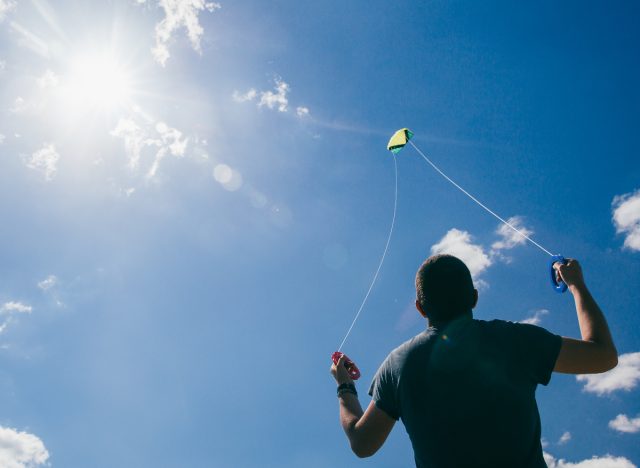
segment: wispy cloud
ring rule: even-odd
[[[51,88],[56,87],[59,83],[59,77],[51,70],[47,69],[42,76],[37,79],[37,83],[39,87],[44,89],[47,88]]]
[[[25,99],[20,96],[17,96],[14,101],[13,105],[11,106],[9,110],[10,112],[18,114],[23,112],[27,110],[29,107]]]
[[[218,2],[207,2],[203,0],[160,0],[156,3],[164,10],[165,17],[155,26],[155,37],[156,45],[152,50],[153,58],[164,67],[170,56],[169,47],[172,37],[178,30],[182,28],[186,29],[188,37],[193,49],[197,52],[201,54],[201,38],[204,32],[199,20],[199,14],[204,11],[212,12],[222,7]],[[144,0],[137,0],[138,4],[151,3]]]
[[[0,466],[7,468],[31,468],[39,466],[44,466],[49,458],[49,454],[43,442],[36,435],[10,428],[0,426]]]
[[[297,116],[301,118],[309,116],[310,112],[308,108],[303,106],[299,106],[296,108],[296,112]]]
[[[51,181],[55,177],[57,170],[57,166],[60,156],[56,150],[54,144],[46,143],[42,148],[36,151],[30,156],[24,156],[23,159],[25,165],[30,169],[43,173],[47,181]]]
[[[3,304],[0,308],[0,315],[15,313],[32,313],[32,307],[21,302],[14,301],[10,301]]]
[[[625,457],[618,457],[607,454],[601,457],[595,456],[591,458],[577,462],[568,462],[563,459],[557,459],[552,455],[544,451],[543,455],[548,468],[637,468],[635,464]]]
[[[10,301],[3,304],[0,308],[0,333],[2,333],[9,325],[13,320],[13,316],[17,314],[23,314],[32,312],[32,307],[21,302],[14,301]]]
[[[251,88],[245,92],[235,91],[232,94],[233,100],[239,103],[250,102],[255,100],[257,103],[257,107],[264,107],[284,113],[289,112],[289,100],[288,96],[291,90],[290,85],[281,78],[277,76],[274,81],[274,88],[271,90],[261,91]],[[310,112],[309,108],[304,106],[297,106],[295,110],[296,115],[301,118],[309,116]]]
[[[269,90],[261,93],[260,99],[258,103],[259,107],[265,106],[271,109],[277,108],[279,112],[286,112],[288,109],[288,100],[287,95],[290,90],[290,85],[280,79],[276,79],[275,87],[274,91]]]
[[[640,416],[634,418],[630,418],[624,414],[619,414],[616,418],[610,421],[608,425],[610,428],[620,432],[629,433],[636,433],[640,432]]]
[[[250,88],[247,92],[243,93],[238,92],[237,90],[233,92],[232,96],[234,100],[235,101],[241,103],[254,100],[257,96],[258,94],[256,89],[252,88]]]
[[[614,197],[612,204],[613,213],[612,217],[617,233],[625,235],[624,247],[636,251],[640,251],[640,189],[634,192],[625,194]]]
[[[156,121],[141,111],[127,118],[121,118],[115,128],[111,131],[111,135],[120,138],[124,141],[125,148],[128,158],[128,165],[131,170],[137,171],[141,165],[141,161],[147,148],[153,157],[145,175],[149,180],[157,174],[161,160],[168,155],[181,158],[185,155],[189,139],[183,136],[182,132],[161,121]]]
[[[602,374],[580,375],[576,376],[576,379],[581,382],[585,382],[584,391],[597,394],[601,396],[613,393],[614,391],[621,390],[629,391],[636,387],[640,380],[640,352],[629,353],[619,356],[618,364],[616,368]]]
[[[41,281],[37,283],[38,288],[39,288],[44,291],[48,290],[55,286],[57,284],[58,280],[56,276],[54,275],[49,275],[48,277]]]
[[[522,323],[536,325],[540,324],[544,316],[549,314],[549,311],[546,309],[540,309],[533,311],[532,315],[529,317],[519,322]]]
[[[526,243],[526,239],[521,235],[531,236],[534,232],[523,225],[523,218],[519,216],[513,216],[506,221],[523,234],[515,231],[508,226],[501,223],[495,233],[501,238],[499,240],[493,243],[491,247],[493,251],[507,250]]]
[[[490,266],[492,265],[492,261],[481,245],[473,243],[473,237],[467,232],[453,228],[448,231],[443,238],[431,247],[431,255],[446,253],[460,258],[468,267],[475,281],[477,281],[479,276]]]
[[[57,307],[64,307],[65,305],[61,300],[59,296],[58,285],[59,287],[59,279],[54,275],[50,275],[43,280],[37,283],[38,288],[40,289],[47,295],[52,299]]]
[[[0,22],[2,22],[5,18],[7,14],[8,13],[15,8],[16,4],[16,0],[0,0]]]
[[[558,441],[558,445],[563,445],[567,443],[571,440],[572,437],[570,432],[566,431],[561,435],[561,436]]]

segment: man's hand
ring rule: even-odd
[[[346,356],[343,354],[339,359],[337,363],[333,363],[330,369],[330,371],[336,381],[338,385],[345,383],[353,383],[353,382],[345,365],[346,360]]]
[[[585,286],[584,280],[581,267],[578,261],[574,259],[568,259],[568,262],[565,264],[558,262],[554,264],[554,268],[556,271],[556,278],[563,281],[569,287],[581,287]]]

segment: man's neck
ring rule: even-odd
[[[451,324],[458,321],[465,320],[473,319],[472,311],[470,311],[457,316],[453,319],[448,321],[435,321],[428,318],[428,324],[429,328],[434,328],[439,330],[443,329],[447,327]]]

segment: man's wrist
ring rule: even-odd
[[[569,289],[572,294],[580,294],[588,291],[586,284],[583,282],[579,282],[581,283],[574,283],[568,286]]]
[[[348,393],[348,394],[352,394],[356,396],[357,398],[357,391],[355,385],[351,382],[345,382],[340,384],[339,384],[337,388],[337,396],[340,397]]]

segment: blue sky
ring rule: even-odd
[[[413,455],[403,427],[398,425],[381,451],[369,460],[354,458],[338,423],[334,383],[329,374],[330,355],[338,347],[370,283],[384,247],[393,208],[394,174],[386,140],[401,126],[413,129],[416,144],[456,181],[505,218],[510,218],[549,250],[580,259],[592,291],[606,314],[622,360],[615,370],[597,377],[554,376],[550,385],[537,391],[549,467],[640,466],[640,319],[637,315],[640,248],[640,146],[636,134],[640,115],[639,7],[632,2],[540,2],[532,6],[511,2],[288,2],[165,0],[95,2],[0,0],[0,461],[3,466],[111,467],[116,466],[246,467],[411,466]],[[580,336],[571,297],[554,293],[548,283],[546,254],[499,229],[498,223],[427,166],[411,147],[398,154],[398,209],[394,235],[377,283],[343,350],[357,362],[364,376],[358,384],[365,405],[368,383],[387,352],[425,327],[414,309],[413,275],[424,258],[441,249],[460,255],[472,268],[480,293],[477,318],[535,322],[560,335]]]

